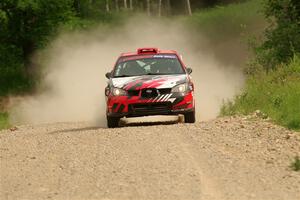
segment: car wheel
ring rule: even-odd
[[[117,128],[119,125],[120,118],[115,117],[111,117],[107,116],[107,127],[110,128]]]
[[[195,123],[196,119],[195,115],[195,111],[191,112],[189,112],[184,114],[185,123]]]

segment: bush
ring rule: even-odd
[[[221,115],[248,114],[253,112],[256,110],[260,110],[276,122],[291,129],[300,129],[300,60],[299,56],[294,56],[289,65],[280,65],[277,70],[272,70],[268,72],[261,72],[253,76],[250,76],[247,81],[243,93],[235,98],[234,103],[232,102],[226,103],[221,110]]]
[[[28,92],[31,87],[32,82],[28,77],[25,72],[24,64],[22,58],[22,54],[21,50],[17,47],[13,45],[10,45],[0,44],[0,96],[6,96],[10,94],[23,93]]]

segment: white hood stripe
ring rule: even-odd
[[[157,101],[161,101],[165,96],[166,95],[162,95]]]
[[[161,95],[159,95],[152,101],[156,101],[159,97],[160,98]]]
[[[165,95],[167,96],[161,100],[163,101],[167,101],[170,97],[172,94],[167,94],[169,95]]]

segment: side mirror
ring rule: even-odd
[[[193,70],[190,68],[186,68],[186,69],[189,75],[190,74],[191,74]]]
[[[105,74],[106,78],[109,79],[111,78],[111,72],[109,72]]]

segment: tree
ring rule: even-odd
[[[190,0],[186,0],[186,4],[189,16],[190,15],[192,15],[191,4],[190,5]]]
[[[151,10],[150,9],[151,3],[150,5],[150,0],[147,0],[147,12],[150,17],[151,14]]]
[[[47,44],[52,35],[56,33],[58,27],[74,18],[76,9],[81,7],[81,2],[73,0],[1,0],[0,3],[0,95],[7,95],[12,93],[28,91],[32,88],[33,79],[32,78],[36,67],[31,58],[35,50],[44,46]]]
[[[128,8],[127,4],[127,0],[124,0],[124,8],[127,9]]]
[[[162,0],[158,0],[158,16],[161,17],[162,7]]]
[[[26,71],[30,74],[32,65],[30,58],[35,49],[43,45],[47,42],[49,34],[54,33],[58,26],[68,20],[73,16],[73,0],[22,0],[17,1],[5,0],[1,0],[0,11],[2,18],[0,27],[2,27],[1,31],[0,44],[3,46],[14,46],[15,49],[19,49],[25,62]]]
[[[300,0],[268,0],[265,4],[265,15],[269,20],[271,25],[267,29],[265,33],[266,40],[261,46],[257,48],[257,56],[259,61],[267,70],[272,69],[278,64],[288,62],[292,58],[295,53],[300,53]]]
[[[166,0],[166,7],[167,15],[170,15],[171,13],[171,8],[172,10],[171,5],[171,4],[170,0]]]
[[[115,7],[117,12],[119,12],[119,0],[115,0]]]
[[[106,0],[106,11],[109,12],[110,12],[109,0]]]

